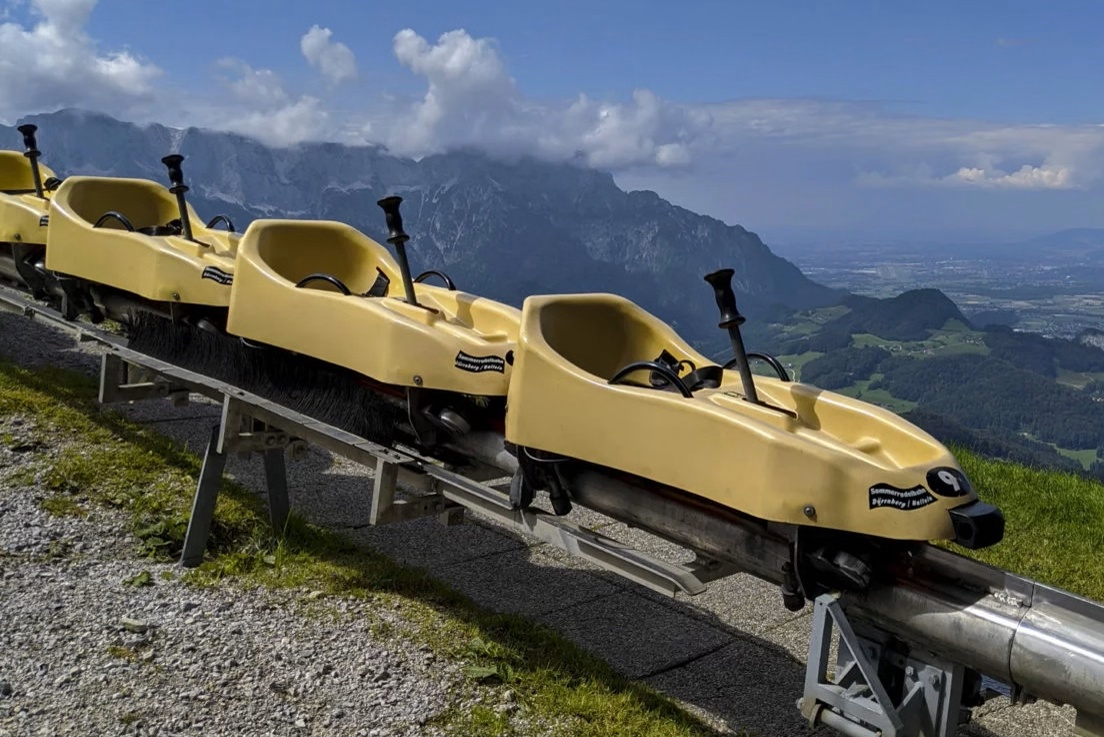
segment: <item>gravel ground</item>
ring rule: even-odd
[[[137,558],[122,519],[109,511],[93,508],[87,517],[55,517],[40,508],[44,492],[7,482],[35,454],[50,450],[17,442],[0,450],[0,735],[168,735],[201,734],[388,735],[435,734],[424,722],[447,707],[449,690],[461,679],[457,665],[437,660],[427,649],[399,638],[388,625],[401,624],[401,612],[368,602],[323,598],[311,592],[197,588],[177,580],[178,567]],[[6,432],[29,429],[17,418],[7,418]],[[139,587],[126,582],[145,571],[151,583]]]

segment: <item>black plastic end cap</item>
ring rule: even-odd
[[[989,547],[1003,540],[1005,520],[1001,511],[996,507],[980,500],[949,511],[955,533],[954,542],[968,549],[979,549]]]
[[[715,287],[723,287],[731,284],[731,279],[735,273],[735,270],[731,268],[723,268],[705,275],[704,280],[711,285]]]
[[[16,128],[22,134],[24,144],[28,154],[38,155],[36,137],[37,125],[27,123]]]
[[[162,163],[167,166],[170,181],[173,185],[178,186],[183,184],[183,175],[181,165],[185,157],[180,154],[170,154],[161,159]]]
[[[739,313],[736,303],[735,294],[730,283],[735,272],[732,268],[723,268],[705,275],[704,280],[711,285],[714,290],[715,298],[720,314],[719,327],[726,329],[740,326],[745,322],[745,318]]]

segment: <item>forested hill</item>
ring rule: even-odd
[[[992,324],[980,330],[970,324],[950,299],[937,290],[916,290],[888,300],[852,296],[835,307],[801,312],[777,322],[756,336],[773,338],[754,344],[776,352],[801,381],[862,398],[897,411],[944,441],[964,444],[980,452],[1032,464],[1075,470],[1104,478],[1104,352],[1093,334],[1075,339],[1053,339]]]
[[[855,295],[845,298],[840,305],[839,316],[823,325],[815,335],[809,336],[805,350],[827,351],[848,347],[854,334],[871,334],[890,341],[922,341],[928,338],[931,331],[940,329],[953,320],[965,326],[970,324],[954,303],[937,289],[911,290],[893,298],[879,299]],[[788,346],[790,352],[803,352],[800,346]]]

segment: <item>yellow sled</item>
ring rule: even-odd
[[[226,332],[253,341],[286,349],[344,367],[382,383],[482,396],[504,396],[509,383],[520,315],[516,309],[494,301],[444,287],[420,283],[414,285],[418,305],[404,300],[401,269],[386,248],[345,223],[325,221],[265,220],[252,222],[239,245]]]
[[[739,373],[715,366],[681,339],[670,327],[624,298],[602,294],[530,297],[524,304],[514,372],[507,400],[506,438],[519,446],[615,469],[683,490],[761,519],[904,540],[962,539],[948,510],[973,503],[977,497],[950,452],[929,435],[890,412],[852,398],[779,379],[755,376],[759,403],[747,402]]]
[[[52,191],[43,189],[43,196],[37,196],[31,161],[23,154],[15,151],[0,151],[0,243],[46,244],[47,216]],[[54,172],[44,165],[38,164],[39,172],[47,179],[56,178]]]
[[[156,302],[225,307],[229,302],[238,234],[203,226],[192,207],[185,205],[192,238],[188,238],[182,229],[180,203],[163,185],[140,179],[75,176],[64,180],[53,197],[47,243],[46,266],[53,272],[116,288]]]

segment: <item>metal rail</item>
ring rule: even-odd
[[[1104,609],[1103,605],[928,545],[891,584],[875,585],[868,592],[818,600],[804,697],[798,705],[812,723],[823,723],[845,734],[891,737],[948,737],[963,716],[958,700],[965,668],[1009,685],[1014,702],[1025,702],[1037,697],[1077,708],[1076,735],[1104,737]],[[699,593],[708,581],[740,569],[779,584],[789,551],[785,530],[751,521],[736,514],[655,494],[593,470],[577,476],[572,494],[576,502],[680,544],[700,555],[697,566],[673,566],[538,510],[512,510],[503,491],[408,449],[379,446],[231,386],[127,349],[120,339],[92,326],[74,323],[20,294],[0,286],[0,308],[49,321],[106,346],[99,397],[105,402],[163,398],[184,402],[189,391],[223,401],[223,416],[212,434],[198,486],[186,550],[189,564],[202,557],[225,452],[258,451],[265,454],[272,522],[279,531],[288,511],[282,466],[284,449],[311,442],[376,469],[371,522],[378,524],[434,514],[453,524],[465,508],[480,512],[653,589]],[[513,461],[497,436],[472,436],[462,447],[485,473],[488,466],[510,473]],[[833,625],[841,638],[838,675],[829,679],[825,667]],[[898,687],[896,695],[883,689],[887,672]],[[414,492],[408,500],[395,498],[400,485]]]

